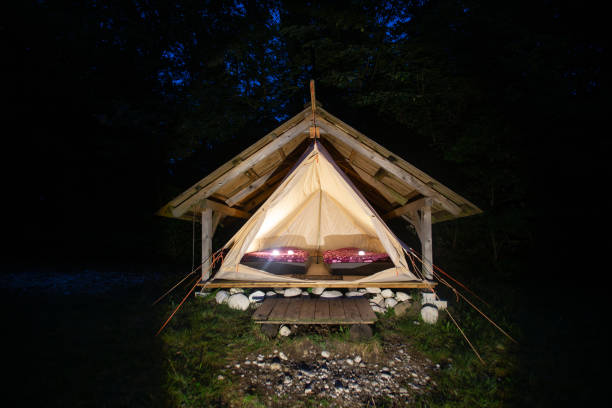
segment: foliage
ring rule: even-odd
[[[594,128],[601,106],[603,45],[595,24],[581,25],[588,14],[581,5],[550,2],[505,3],[477,1],[373,1],[309,2],[260,0],[245,2],[224,1],[216,2],[89,2],[73,8],[69,2],[20,2],[5,29],[13,35],[15,72],[22,87],[14,99],[15,120],[27,129],[20,151],[28,152],[16,187],[31,213],[42,206],[47,212],[35,222],[24,221],[15,228],[20,240],[48,243],[50,256],[56,245],[77,246],[80,253],[93,255],[97,246],[109,247],[108,256],[150,256],[150,247],[157,247],[154,256],[180,260],[184,255],[167,246],[167,234],[186,234],[183,227],[153,219],[154,212],[198,177],[209,172],[299,110],[308,99],[307,80],[316,78],[318,94],[327,109],[470,199],[486,211],[482,219],[463,224],[460,240],[444,227],[435,233],[444,241],[467,242],[466,249],[484,258],[502,275],[512,273],[505,261],[534,246],[532,178],[542,170],[539,145],[547,142],[546,155],[566,152],[558,136],[585,124]],[[95,239],[77,239],[83,219],[97,232]],[[35,196],[26,186],[41,176]],[[65,239],[53,241],[58,233]]]

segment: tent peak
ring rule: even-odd
[[[315,106],[318,108],[323,108],[323,104],[318,100],[315,100]],[[309,100],[308,102],[304,104],[304,109],[309,108],[311,107],[311,103]]]

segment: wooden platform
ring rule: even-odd
[[[405,282],[353,282],[349,280],[334,280],[336,279],[323,282],[262,282],[248,281],[226,280],[214,280],[206,285],[207,288],[271,288],[278,287],[287,288],[291,287],[306,288],[322,287],[327,288],[366,288],[370,287],[387,288],[429,288],[437,286],[437,282],[425,282],[421,281]],[[201,281],[197,285],[204,286],[207,282]]]
[[[303,298],[298,296],[294,298],[267,298],[251,317],[256,323],[267,324],[373,324],[377,319],[366,297],[329,299],[314,298]]]

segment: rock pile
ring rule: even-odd
[[[214,296],[218,304],[227,303],[229,307],[240,310],[246,310],[250,307],[256,308],[268,297],[284,297],[289,298],[301,296],[306,297],[318,297],[330,299],[344,297],[364,297],[368,298],[373,311],[377,313],[384,313],[389,309],[394,309],[396,315],[403,315],[412,307],[413,297],[407,293],[390,289],[372,288],[364,288],[356,290],[347,290],[344,294],[339,290],[330,290],[323,288],[312,288],[307,291],[299,288],[275,288],[266,292],[260,290],[256,290],[249,294],[240,288],[233,288],[229,291],[221,290]],[[447,301],[435,300],[435,294],[423,293],[421,301],[421,318],[427,323],[433,324],[437,321],[438,311],[446,309]],[[207,294],[197,292],[196,296],[204,296]]]
[[[244,389],[257,388],[259,392],[270,397],[274,395],[284,398],[307,398],[310,393],[321,398],[333,399],[337,406],[348,407],[362,406],[372,402],[372,398],[388,397],[398,405],[410,404],[418,394],[428,391],[436,385],[429,375],[440,367],[428,360],[411,354],[400,344],[384,346],[381,360],[371,361],[357,353],[353,355],[340,355],[326,350],[320,351],[311,348],[296,356],[288,356],[282,351],[275,350],[269,354],[250,355],[227,366],[223,374],[232,376],[234,381],[242,382]]]

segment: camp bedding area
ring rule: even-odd
[[[431,224],[481,212],[476,206],[322,109],[319,103],[314,102],[317,117],[315,137],[311,139],[313,123],[310,106],[163,207],[159,215],[202,223],[202,284],[211,287],[353,287],[430,287],[432,255]],[[322,260],[324,251],[348,247],[389,256],[388,268],[368,275],[352,274],[347,270],[340,273]],[[243,261],[243,257],[254,252],[290,247],[306,251],[308,258],[301,273],[273,273],[267,268]],[[227,253],[219,270],[210,281],[209,263],[212,236],[223,217],[236,217],[248,220],[226,246]],[[406,261],[403,245],[383,221],[399,216],[413,226],[421,242],[423,265],[418,271]]]

